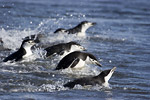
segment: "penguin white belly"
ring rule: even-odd
[[[85,60],[84,62],[81,58],[79,61],[73,68],[83,68],[85,65]]]
[[[86,35],[86,33],[84,32],[79,32],[78,31],[77,36],[81,37],[85,37]]]
[[[101,85],[107,88],[111,88],[110,87],[108,82],[105,82]]]
[[[23,58],[26,58],[32,55],[32,51],[31,53],[28,53],[23,56]]]
[[[26,53],[23,57],[23,58],[27,58],[27,57],[32,55],[33,54],[30,48],[28,49],[26,49]]]

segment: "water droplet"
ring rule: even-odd
[[[111,59],[110,61],[109,59],[109,63],[112,63]]]
[[[52,76],[53,77],[55,77],[54,73]]]
[[[123,38],[122,41],[125,41],[125,38]]]
[[[127,90],[127,88],[125,87],[122,89]]]

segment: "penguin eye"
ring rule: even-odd
[[[83,47],[80,48],[83,50],[85,50],[85,48]]]
[[[28,41],[28,43],[32,43],[32,41]]]

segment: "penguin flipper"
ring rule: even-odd
[[[68,67],[73,68],[77,65],[80,60],[81,59],[77,58],[70,64],[70,66]]]

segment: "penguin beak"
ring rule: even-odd
[[[102,67],[102,66],[98,61],[94,63],[100,67]]]
[[[94,22],[90,24],[95,25],[96,25],[96,22]]]
[[[116,67],[113,67],[111,70],[112,74],[116,69]]]
[[[35,40],[30,42],[32,45],[35,45],[37,41]]]

